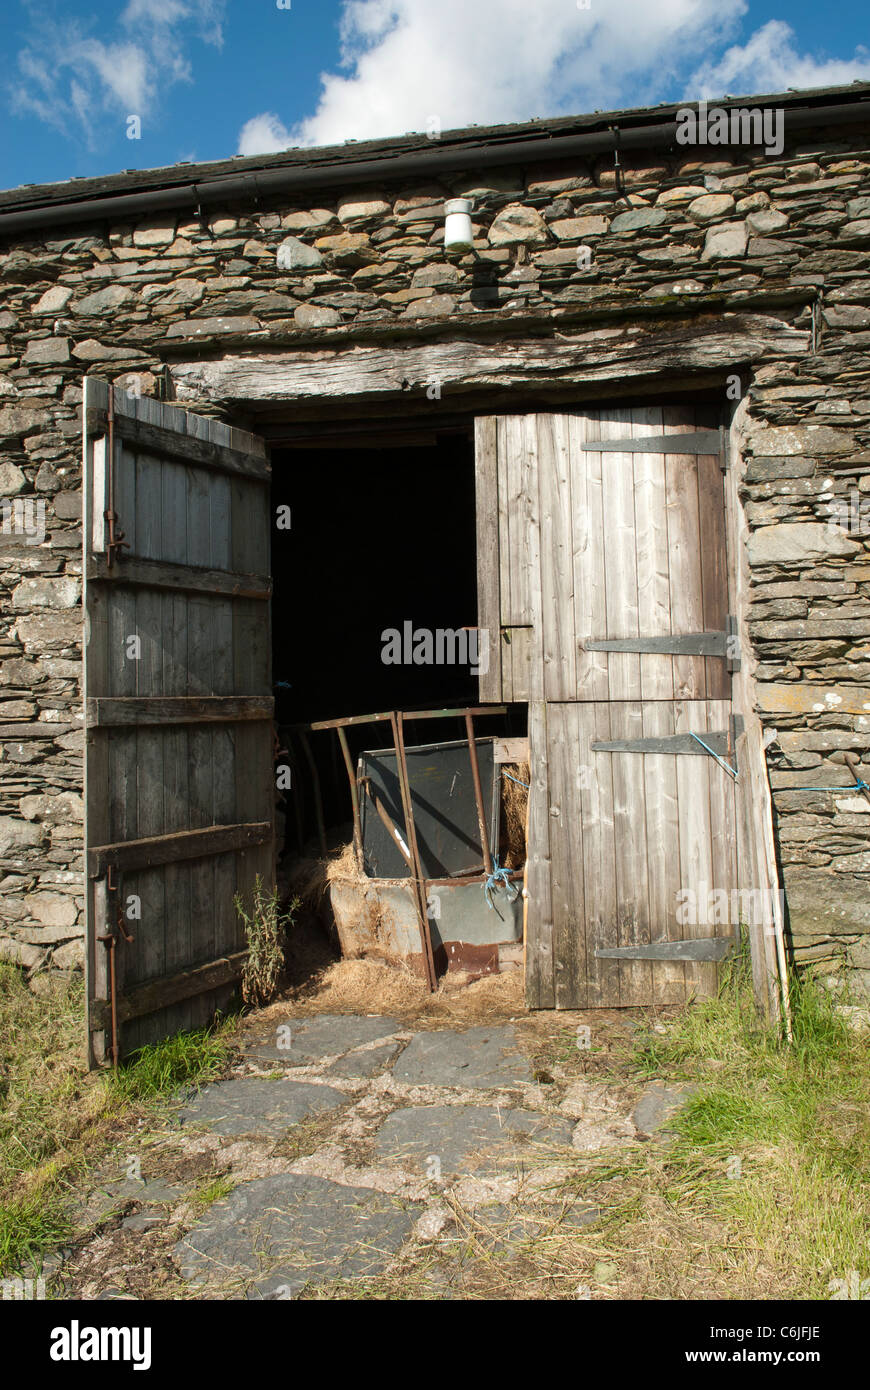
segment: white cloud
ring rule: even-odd
[[[717,60],[707,62],[695,72],[686,89],[686,98],[717,97],[727,92],[736,95],[784,92],[790,88],[807,88],[845,85],[857,79],[870,79],[870,50],[858,45],[853,58],[843,60],[816,57],[798,52],[794,30],[783,21],[772,20],[754,33],[746,44],[732,46]]]
[[[248,120],[242,128],[239,138],[238,154],[248,156],[277,152],[287,148],[292,142],[291,134],[276,115],[272,113],[262,113]]]
[[[11,87],[11,108],[20,112],[31,112],[44,121],[68,133],[81,129],[91,142],[101,117],[137,115],[144,120],[155,112],[162,92],[171,85],[192,80],[192,69],[184,48],[191,36],[219,47],[222,42],[221,22],[227,0],[130,0],[117,20],[116,33],[95,38],[79,20],[45,22],[34,12],[36,28],[17,58],[17,76]]]
[[[443,129],[653,102],[661,97],[701,54],[716,50],[735,33],[747,0],[591,0],[590,9],[580,9],[575,0],[392,0],[345,0],[342,16],[340,73],[323,73],[321,97],[316,112],[287,133],[285,144],[326,144],[426,130],[433,116]]]

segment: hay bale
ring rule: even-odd
[[[526,858],[526,824],[530,777],[530,767],[528,763],[502,765],[501,771],[512,775],[501,777],[500,863],[511,871],[523,868]]]

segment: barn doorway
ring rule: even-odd
[[[478,641],[477,554],[474,444],[471,427],[423,433],[424,442],[364,436],[339,445],[272,447],[272,642],[279,766],[289,767],[289,788],[279,780],[276,832],[281,881],[289,898],[309,890],[310,875],[342,858],[382,887],[345,886],[361,920],[372,894],[380,894],[375,910],[383,917],[387,881],[408,873],[390,839],[385,810],[402,837],[406,822],[389,765],[393,734],[389,722],[344,726],[348,760],[334,731],[311,730],[312,724],[402,710],[418,839],[426,879],[481,872],[481,848],[463,855],[479,832],[464,716],[413,719],[413,711],[460,710],[480,705],[479,663],[486,658]],[[496,803],[502,775],[494,762],[496,738],[525,733],[525,707],[476,718],[485,800]],[[348,761],[359,783],[363,853],[351,855],[354,830]],[[392,953],[389,943],[341,939],[346,951]],[[447,776],[464,790],[441,807],[431,801]],[[365,789],[369,773],[379,778],[380,807]],[[332,929],[331,913],[321,898],[320,918]],[[493,840],[500,833],[495,805],[490,824]],[[435,966],[441,974],[449,966],[443,949]],[[488,948],[485,967],[494,969],[495,951]],[[331,878],[328,896],[335,902],[338,890]],[[475,884],[488,919],[495,919]],[[374,768],[360,761],[375,754]],[[497,857],[500,844],[487,845]]]

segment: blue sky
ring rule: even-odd
[[[0,184],[2,188],[141,168],[390,135],[723,95],[841,84],[870,76],[870,24],[867,0],[787,0],[432,0],[78,0],[4,0],[0,28],[4,59],[0,81]]]

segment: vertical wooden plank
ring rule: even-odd
[[[165,865],[164,872],[164,915],[165,971],[171,975],[183,970],[192,961],[191,864]],[[166,592],[161,596],[163,667],[162,687],[165,694],[185,695],[187,691],[189,613],[188,595]],[[165,460],[162,472],[162,516],[161,559],[180,564],[190,563],[188,540],[188,468]],[[189,829],[189,730],[182,725],[164,730],[164,822],[166,831]],[[160,1013],[160,1027],[172,1032],[190,1028],[195,1014],[195,1001],[184,1001]]]
[[[196,566],[229,568],[229,551],[222,528],[213,528],[210,480],[204,470],[190,469],[187,481],[187,524],[189,561]],[[215,690],[216,612],[220,600],[190,596],[189,606],[187,694],[205,694]],[[187,944],[193,964],[216,956],[212,909],[215,899],[215,858],[192,861],[189,870],[190,918]],[[190,828],[201,828],[213,823],[214,793],[214,731],[206,726],[192,727],[187,731],[190,763],[188,785],[188,819]],[[211,1001],[207,995],[191,1001],[189,1026],[202,1026],[207,1022]]]
[[[513,622],[526,624],[510,632],[514,700],[539,700],[545,695],[542,652],[541,581],[541,513],[539,501],[539,469],[538,416],[529,414],[520,417],[518,441],[520,456],[518,491],[511,518],[511,553],[519,575],[519,587],[516,602],[512,599]]]
[[[585,919],[582,865],[581,779],[577,753],[577,723],[576,704],[550,702],[547,706],[548,763],[550,786],[550,812],[554,995],[556,1008],[582,1009],[586,1003]]]
[[[703,627],[703,607],[701,581],[700,524],[698,510],[697,455],[666,454],[665,467],[670,565],[670,598],[672,630],[675,634],[701,631]],[[705,659],[700,656],[674,657],[674,695],[682,700],[703,699],[706,694]],[[669,407],[664,410],[665,431],[677,434],[694,430],[694,412],[691,408]]]
[[[516,470],[517,452],[513,417],[501,416],[497,418],[497,455],[498,540],[499,590],[499,641],[501,656],[501,671],[503,699],[514,701],[512,627],[512,586],[513,556],[511,543],[514,526],[511,511],[511,497],[512,493],[511,470]]]
[[[129,983],[161,978],[166,972],[166,921],[165,874],[163,868],[141,871],[135,880],[142,911],[133,942],[126,957]],[[137,835],[143,837],[165,833],[165,778],[164,757],[165,731],[159,728],[137,728],[135,740],[137,803]],[[160,592],[139,587],[136,591],[135,630],[140,644],[140,656],[134,663],[137,696],[163,695],[163,598]],[[136,556],[154,559],[162,558],[162,494],[163,460],[140,452],[136,457]],[[159,1018],[148,1017],[131,1021],[124,1026],[125,1052],[163,1037]]]
[[[565,415],[538,415],[537,420],[538,450],[538,478],[541,524],[539,625],[541,632],[540,648],[543,661],[544,697],[549,701],[572,700],[576,693],[576,638],[574,620],[574,583],[570,451],[570,421]]]
[[[527,876],[528,910],[525,968],[526,1002],[530,1008],[552,1008],[555,1004],[553,969],[553,924],[551,882],[548,749],[547,736],[548,710],[544,702],[535,702],[529,705],[529,742],[531,783],[529,797],[528,867]]]
[[[770,933],[761,925],[749,924],[749,940],[755,1000],[765,1017],[779,1019],[781,1004],[777,955],[784,954],[782,909],[773,824],[773,810],[760,720],[755,708],[755,666],[748,637],[749,568],[746,545],[749,530],[739,494],[746,467],[741,446],[746,426],[747,409],[744,397],[737,409],[730,429],[731,465],[725,476],[726,535],[729,559],[730,611],[736,615],[741,649],[741,665],[732,682],[734,711],[744,719],[744,733],[736,740],[740,778],[736,788],[738,887],[768,893],[775,915]]]
[[[481,672],[479,679],[479,697],[482,702],[498,702],[502,700],[500,617],[500,554],[497,440],[497,426],[495,417],[476,417],[475,422],[475,491],[477,554],[478,627],[489,633],[489,664],[487,673]]]
[[[727,902],[726,915],[722,915],[720,922],[714,925],[712,934],[725,936],[737,934],[737,926],[731,915],[731,891],[737,887],[735,785],[733,778],[711,759],[709,763],[712,881],[714,891],[725,894]],[[731,712],[731,701],[717,700],[707,702],[707,728],[712,729],[728,729]],[[736,751],[729,760],[733,765],[736,761]]]
[[[708,921],[713,880],[712,836],[710,814],[710,757],[684,755],[677,757],[677,772],[682,880],[681,889],[692,894],[693,920],[683,924],[683,938],[688,939],[715,935]],[[707,711],[703,701],[675,702],[675,733],[695,732],[706,729]],[[685,966],[687,991],[703,997],[715,992],[716,982],[715,965],[688,962]]]
[[[719,457],[703,455],[697,458],[698,480],[702,607],[704,631],[721,631],[725,629],[728,612],[728,588],[723,479]],[[709,699],[729,699],[731,678],[725,661],[719,658],[705,658],[706,688]]]
[[[632,453],[607,453],[602,462],[602,487],[604,534],[604,575],[607,630],[594,636],[618,639],[638,636],[638,612],[634,485],[634,459]],[[639,656],[635,653],[611,652],[607,654],[609,677],[609,699],[614,700],[637,700],[641,696]],[[601,439],[623,438],[631,434],[631,409],[610,407],[601,417]]]
[[[643,946],[651,943],[646,827],[644,755],[614,752],[610,754],[613,795],[613,828],[616,870],[616,918],[618,946]],[[621,1005],[647,1005],[653,998],[652,965],[643,961],[624,960],[619,963]],[[620,701],[610,704],[611,739],[631,740],[643,737],[643,707],[641,703]]]
[[[582,700],[607,700],[609,687],[607,653],[586,651],[584,644],[586,638],[603,636],[607,625],[604,579],[604,524],[602,485],[602,453],[583,449],[586,439],[600,439],[600,420],[596,417],[574,414],[569,417],[569,438],[571,485],[575,654],[575,690],[571,698]]]
[[[581,786],[582,860],[585,900],[587,988],[588,1007],[618,1007],[621,1002],[619,961],[595,957],[596,949],[615,948],[618,944],[615,844],[614,839],[614,800],[611,753],[591,751],[591,744],[596,741],[608,741],[611,737],[611,705],[605,702],[581,702],[577,707],[578,748],[583,772]]]
[[[638,597],[638,635],[651,636],[671,634],[667,514],[665,479],[665,455],[653,453],[634,454],[634,496]],[[640,659],[641,692],[645,700],[669,700],[674,698],[673,661],[669,655],[641,654]],[[634,409],[632,434],[636,439],[648,435],[660,435],[663,431],[661,406]]]
[[[684,932],[677,919],[678,894],[682,883],[676,757],[672,755],[645,754],[642,758],[645,794],[647,856],[650,914],[650,938],[652,942],[683,940]],[[660,962],[652,967],[652,1002],[658,1005],[683,1003],[686,996],[684,965],[680,962]],[[647,737],[666,737],[675,733],[673,703],[669,701],[645,701],[643,705],[642,736]]]

